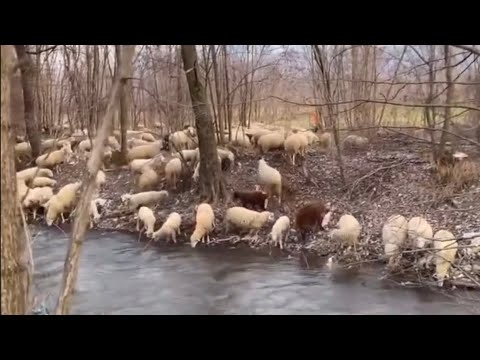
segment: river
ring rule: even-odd
[[[340,273],[332,273],[324,267],[306,269],[295,259],[274,259],[268,256],[240,250],[192,249],[188,246],[177,248],[157,248],[136,242],[136,237],[122,233],[106,233],[90,231],[82,251],[78,281],[72,310],[73,314],[324,314],[471,314],[471,306],[452,297],[424,289],[409,289],[400,287],[379,279],[380,275],[374,276],[365,274],[352,276]],[[46,298],[47,308],[53,309],[59,289],[67,247],[67,238],[60,230],[53,228],[34,228],[35,292],[41,298]]]

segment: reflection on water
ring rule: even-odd
[[[82,253],[78,282],[72,312],[76,314],[469,314],[469,308],[457,303],[454,299],[425,290],[404,289],[387,286],[376,278],[367,275],[349,276],[333,275],[325,269],[306,270],[301,268],[296,260],[280,260],[241,251],[181,248],[146,248],[144,243],[135,242],[135,237],[120,233],[90,232]],[[57,295],[67,248],[64,234],[54,229],[41,228],[36,230],[34,247],[36,291],[42,296],[50,294],[47,303],[51,310]]]

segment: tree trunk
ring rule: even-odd
[[[121,154],[122,162],[126,164],[127,146],[126,134],[127,128],[130,123],[131,105],[131,79],[124,79],[123,78],[120,93],[120,116],[121,138]],[[117,63],[119,69],[125,68],[125,78],[131,78],[133,75],[133,71],[132,64],[135,47],[134,45],[116,45],[117,57]]]
[[[29,246],[25,231],[19,204],[17,199],[16,176],[14,157],[13,137],[10,114],[10,98],[11,80],[13,65],[13,47],[9,45],[1,45],[1,164],[2,168],[1,185],[1,197],[2,201],[1,212],[1,314],[22,315],[30,312],[30,298],[31,268],[29,262],[28,250]]]
[[[200,176],[199,181],[201,194],[207,201],[214,202],[225,196],[225,189],[216,147],[212,118],[206,100],[206,95],[204,87],[200,80],[200,76],[198,67],[197,56],[195,45],[181,45],[182,56],[189,90],[196,122],[196,127],[198,135],[200,158]]]
[[[210,45],[210,50],[212,58],[212,62],[214,74],[214,80],[216,95],[218,113],[219,135],[219,144],[224,144],[224,128],[223,109],[223,105],[222,92],[220,86],[219,74],[218,67],[215,45]]]
[[[446,97],[446,104],[448,105],[453,103],[454,89],[454,84],[452,80],[452,71],[450,50],[449,45],[445,45],[444,48],[445,63],[446,79],[447,84]],[[444,118],[443,131],[441,135],[439,153],[442,153],[446,142],[449,137],[445,131],[449,131],[452,114],[451,109],[452,108],[446,107],[444,111]]]
[[[15,45],[18,60],[20,64],[22,88],[23,88],[24,109],[25,115],[25,123],[27,136],[31,146],[32,152],[32,157],[35,158],[39,156],[41,152],[40,132],[35,114],[34,91],[36,77],[35,76],[35,70],[34,65],[30,57],[26,52],[25,45]]]

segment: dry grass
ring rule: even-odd
[[[478,162],[470,159],[466,159],[461,161],[457,161],[452,164],[437,164],[436,169],[436,176],[439,183],[455,192],[461,191],[461,190],[477,183],[480,178],[480,166]]]

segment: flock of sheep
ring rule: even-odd
[[[200,158],[195,128],[188,126],[183,129],[167,135],[162,139],[157,139],[148,131],[128,131],[128,167],[135,178],[134,193],[120,195],[122,205],[136,213],[137,231],[146,230],[146,235],[155,241],[161,240],[177,242],[183,217],[177,212],[170,213],[163,224],[155,231],[156,218],[152,208],[170,196],[167,190],[156,190],[163,176],[170,188],[176,188],[177,181],[193,171],[192,180],[198,181]],[[270,200],[275,197],[280,205],[285,191],[292,191],[282,178],[281,173],[265,161],[264,154],[274,150],[284,150],[294,166],[297,156],[305,157],[306,148],[314,143],[322,151],[332,149],[332,136],[329,132],[318,136],[311,131],[298,130],[270,129],[258,125],[244,131],[234,131],[231,143],[238,146],[257,149],[260,156],[257,169],[257,184],[254,190],[235,190],[232,199],[241,203],[227,209],[224,216],[225,232],[230,232],[232,228],[248,232],[252,240],[258,240],[258,232],[269,224],[273,223],[269,236],[274,244],[282,249],[290,234],[291,219],[283,214],[275,221],[274,213],[267,210]],[[58,141],[51,139],[42,142],[43,149],[50,152],[36,158],[36,167],[17,172],[17,183],[18,197],[24,209],[32,209],[34,218],[39,207],[44,207],[46,223],[51,226],[59,217],[64,221],[64,213],[71,213],[75,208],[81,183],[77,182],[65,185],[55,195],[52,188],[56,185],[51,169],[75,157],[84,158],[89,156],[92,144],[88,138],[77,142],[78,133]],[[457,242],[450,232],[441,229],[435,234],[424,218],[415,217],[408,221],[402,216],[395,215],[390,217],[384,225],[382,231],[385,255],[393,263],[404,247],[424,248],[433,244],[436,254],[422,259],[424,265],[435,264],[436,276],[441,283],[446,276],[457,252]],[[299,241],[304,242],[308,233],[323,230],[327,227],[334,209],[330,204],[319,201],[313,201],[296,210],[295,226]],[[203,203],[196,206],[195,227],[190,237],[190,243],[193,248],[200,242],[210,242],[210,234],[215,228],[215,214],[210,204]],[[353,247],[356,253],[362,228],[358,220],[352,215],[344,214],[329,234],[331,241],[339,241]],[[227,148],[218,146],[218,157],[224,172],[235,166],[235,154]],[[107,139],[104,155],[105,164],[112,156],[112,151],[119,150],[119,133],[115,132]],[[91,226],[101,217],[97,206],[105,206],[106,200],[99,197],[97,193],[90,205]],[[343,146],[363,147],[368,144],[368,139],[357,135],[349,135],[342,142]],[[17,157],[28,156],[29,143],[19,142],[15,147]],[[96,182],[99,189],[106,181],[106,174],[99,170]],[[160,150],[170,150],[171,154],[165,157]]]

